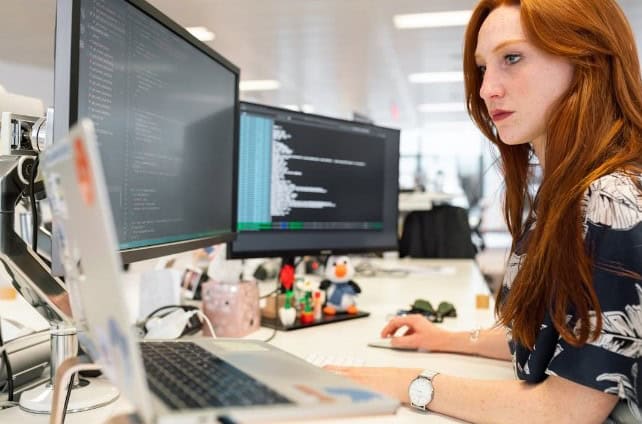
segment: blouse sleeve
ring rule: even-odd
[[[585,240],[594,261],[593,277],[594,287],[602,309],[602,329],[598,338],[578,348],[571,345],[559,338],[553,356],[545,372],[550,375],[556,375],[595,389],[615,395],[627,403],[630,411],[638,422],[642,422],[639,409],[642,391],[639,374],[642,346],[642,197],[628,177],[615,174],[597,180],[589,189],[585,198]],[[594,311],[590,320],[595,323]]]

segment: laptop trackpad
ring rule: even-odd
[[[200,343],[204,347],[208,344],[217,355],[229,363],[288,397],[299,402],[308,403],[315,403],[319,401],[315,396],[310,397],[310,389],[314,388],[323,391],[329,388],[341,388],[354,387],[354,383],[349,380],[319,368],[300,358],[265,343],[247,340],[234,340],[216,339],[204,344]]]
[[[268,378],[268,382],[280,379],[291,381],[295,379],[299,381],[303,380],[306,381],[311,378],[319,378],[319,376],[329,374],[299,358],[281,351],[275,350],[259,352],[242,352],[224,356],[223,358],[231,364],[255,376],[259,375]]]

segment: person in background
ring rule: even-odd
[[[474,422],[553,422],[557,423],[640,422],[642,331],[642,87],[638,55],[631,28],[615,0],[481,0],[474,10],[465,35],[464,60],[465,87],[469,114],[486,137],[498,147],[505,186],[504,215],[513,238],[512,253],[496,306],[498,322],[495,328],[470,333],[446,331],[417,316],[394,317],[382,331],[382,337],[392,337],[392,346],[471,354],[514,361],[517,379],[508,381],[486,381],[463,378],[418,369],[329,367],[330,369],[421,408]],[[541,167],[541,183],[535,194],[529,185],[535,165]],[[401,326],[408,327],[404,335],[393,337]]]

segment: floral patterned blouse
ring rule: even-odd
[[[618,396],[620,401],[606,422],[631,422],[642,423],[640,407],[642,399],[642,382],[639,375],[642,351],[642,280],[615,274],[597,266],[593,270],[594,285],[602,310],[602,331],[597,340],[591,341],[579,348],[571,346],[560,337],[547,314],[542,324],[533,349],[529,350],[513,341],[509,329],[508,338],[517,377],[522,380],[535,383],[540,382],[550,375],[556,375],[580,384]],[[594,252],[596,264],[619,264],[623,268],[642,275],[642,195],[630,178],[622,173],[613,173],[597,180],[589,187],[583,199],[584,235],[586,241]],[[523,244],[517,243],[516,250],[510,257],[502,289],[505,296],[509,295],[511,285],[522,260]]]

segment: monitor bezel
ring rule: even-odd
[[[54,108],[54,140],[61,139],[78,120],[79,49],[81,0],[57,0],[56,20]],[[232,73],[235,80],[234,105],[233,142],[234,165],[232,182],[236,188],[238,176],[237,164],[239,151],[239,112],[240,108],[239,95],[240,68],[198,39],[155,7],[143,0],[122,0],[136,8],[221,65]],[[230,231],[210,237],[163,243],[128,249],[120,249],[122,263],[128,263],[160,257],[234,240],[236,236],[237,206],[237,190],[233,190],[232,209]],[[65,122],[64,128],[60,128],[58,124]],[[70,52],[69,57],[63,52]]]
[[[228,258],[237,259],[268,257],[288,257],[310,255],[324,255],[351,254],[372,253],[379,254],[384,252],[398,249],[398,241],[399,211],[397,206],[394,220],[395,240],[387,244],[374,245],[368,246],[359,246],[335,248],[329,247],[322,247],[307,249],[282,249],[247,251],[242,251],[234,250],[234,243],[230,242],[227,246],[227,252]],[[400,129],[382,126],[361,122],[316,114],[307,113],[248,101],[240,101],[239,108],[245,106],[261,108],[283,113],[294,114],[304,117],[321,120],[327,122],[334,122],[349,125],[357,125],[363,127],[382,129],[388,131],[395,131],[400,134]],[[399,190],[398,182],[399,170],[399,161],[397,160],[395,183],[396,190],[394,198],[398,200]],[[397,145],[397,157],[399,157],[400,151],[399,145]],[[237,163],[236,170],[238,179],[239,167]],[[240,149],[240,131],[239,134],[239,142],[237,147]],[[237,185],[236,195],[238,200],[238,187]],[[240,235],[243,232],[236,232]]]

